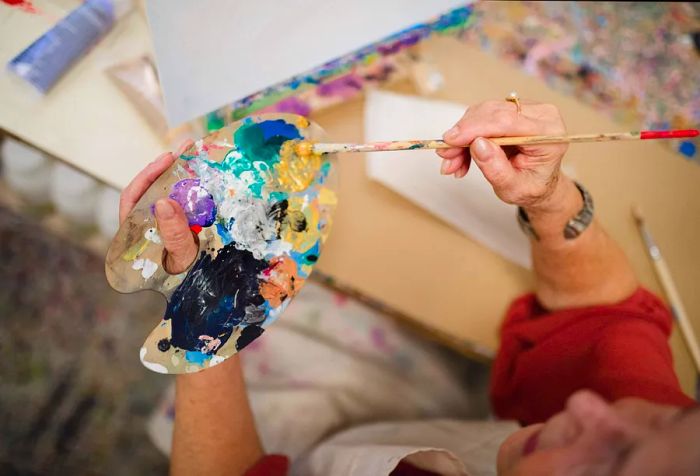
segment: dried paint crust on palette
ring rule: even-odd
[[[114,238],[106,259],[106,272],[109,283],[118,291],[128,293],[148,289],[162,293],[168,299],[165,315],[146,340],[139,354],[145,367],[160,373],[182,373],[195,372],[217,364],[244,348],[278,318],[306,281],[320,255],[322,247],[329,233],[336,204],[334,159],[327,155],[294,156],[294,141],[323,139],[322,129],[303,117],[289,114],[270,114],[250,117],[232,124],[196,142],[150,187],[129,215]],[[199,255],[189,269],[179,275],[170,275],[162,267],[163,248],[153,211],[154,202],[163,197],[170,197],[181,205],[199,242]]]
[[[407,74],[397,60],[397,54],[406,51],[411,47],[434,35],[459,35],[470,26],[474,5],[464,5],[422,23],[416,24],[371,44],[362,47],[341,57],[332,60],[316,68],[273,85],[210,113],[199,119],[209,131],[216,130],[232,119],[237,119],[253,113],[270,112],[291,112],[303,115],[329,107],[355,97],[368,87],[385,83],[391,78],[396,79],[403,74]]]

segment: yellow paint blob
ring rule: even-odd
[[[313,143],[306,141],[302,141],[295,144],[294,150],[298,157],[307,157],[313,154]]]
[[[280,153],[280,160],[275,166],[277,173],[277,179],[280,189],[284,191],[298,192],[306,189],[313,183],[322,163],[320,154],[314,154],[311,143],[304,141],[287,141],[281,146]],[[297,147],[303,144],[307,144],[302,147],[302,155],[297,151]]]
[[[122,259],[126,261],[133,261],[147,248],[148,244],[148,240],[142,239],[136,243],[126,250],[122,256]]]
[[[320,204],[325,205],[330,205],[334,206],[337,205],[337,196],[331,189],[323,187],[319,192],[319,200]]]

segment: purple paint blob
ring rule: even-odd
[[[177,202],[184,210],[190,226],[197,225],[203,227],[211,226],[214,223],[216,215],[216,206],[213,197],[205,188],[201,186],[199,179],[184,179],[174,184],[169,197]]]
[[[362,90],[363,84],[362,78],[356,75],[351,73],[318,86],[317,90],[317,94],[323,97],[334,96],[347,99],[352,97]]]
[[[270,107],[260,111],[261,112],[280,112],[297,114],[303,116],[308,116],[312,110],[308,103],[297,97],[291,96],[281,101]]]

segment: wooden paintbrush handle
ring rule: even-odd
[[[622,132],[591,134],[582,134],[558,136],[549,135],[490,138],[492,142],[502,146],[511,145],[546,144],[563,143],[598,142],[629,140],[663,139],[693,137],[698,136],[698,130],[676,130],[672,131],[656,131]],[[408,140],[404,141],[395,141],[364,143],[317,143],[313,144],[305,143],[298,145],[297,154],[306,155],[312,151],[317,154],[352,152],[369,152],[423,149],[440,149],[453,147],[441,140]]]

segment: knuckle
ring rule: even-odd
[[[517,196],[512,192],[507,190],[503,190],[497,189],[499,190],[495,190],[497,194],[498,197],[504,202],[508,204],[515,204],[519,203],[517,199]]]
[[[503,172],[497,171],[493,171],[488,178],[490,182],[495,186],[501,188],[507,185],[507,176]]]
[[[189,228],[183,228],[179,227],[172,230],[168,233],[167,232],[167,237],[164,237],[170,245],[175,246],[181,246],[189,244],[190,241],[193,241],[192,235]]]

